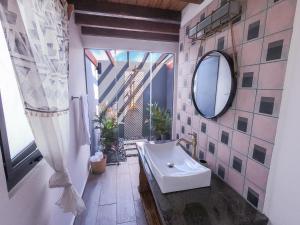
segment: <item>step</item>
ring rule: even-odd
[[[124,150],[136,149],[137,148],[136,144],[131,144],[129,145],[125,145],[123,146]]]
[[[138,154],[138,152],[135,148],[134,150],[127,150],[126,153],[126,157],[135,156],[139,155]]]
[[[127,153],[137,153],[139,151],[136,149],[130,149],[125,151]]]
[[[124,140],[123,143],[124,145],[135,144],[137,142],[144,142],[148,140],[146,139],[137,139],[135,140]]]

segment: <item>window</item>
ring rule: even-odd
[[[41,153],[37,150],[32,133],[23,108],[23,105],[16,78],[13,65],[9,53],[2,27],[0,26],[0,64],[2,71],[0,78],[0,146],[2,155],[8,190],[10,190],[34,167],[36,163],[42,159]]]

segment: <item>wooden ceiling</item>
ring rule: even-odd
[[[188,3],[183,1],[173,0],[108,0],[108,2],[112,2],[126,4],[143,6],[147,7],[156,8],[167,9],[177,11],[181,11]]]
[[[189,3],[187,2],[201,4],[204,0],[68,0],[75,2],[75,23],[81,26],[81,31],[83,35],[89,35],[125,38],[174,42],[178,42],[181,17],[181,10]]]

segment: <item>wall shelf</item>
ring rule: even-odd
[[[229,1],[223,5],[216,10],[211,14],[206,17],[201,21],[199,22],[194,26],[188,29],[187,36],[188,34],[188,38],[195,40],[196,39],[204,39],[204,37],[211,35],[216,32],[218,31],[218,29],[226,25],[233,20],[241,15],[242,10],[241,9],[241,5],[240,1]]]

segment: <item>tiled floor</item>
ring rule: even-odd
[[[142,204],[138,190],[139,174],[139,166],[137,157],[129,157],[127,162],[117,166],[108,166],[105,173],[100,175],[91,175],[88,180],[85,190],[83,198],[86,204],[87,210],[80,216],[76,218],[74,225],[147,225]]]

